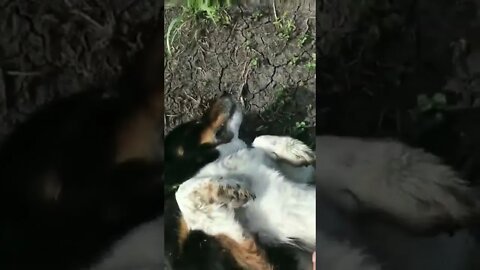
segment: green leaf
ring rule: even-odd
[[[442,93],[437,93],[432,97],[433,102],[436,106],[441,108],[446,106],[447,104],[446,96]]]
[[[432,109],[433,106],[431,100],[424,94],[422,94],[417,96],[417,105],[419,109],[421,112],[425,112],[431,109]]]

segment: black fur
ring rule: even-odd
[[[229,142],[232,138],[221,129],[216,135],[218,140],[216,144],[208,143],[200,144],[201,133],[211,124],[212,119],[210,114],[212,107],[200,118],[180,125],[172,130],[165,138],[165,183],[169,185],[181,184],[197,173],[202,167],[218,158],[220,153],[214,148],[219,144]],[[201,231],[191,231],[183,244],[182,252],[180,252],[178,241],[178,221],[180,214],[173,192],[166,194],[165,237],[165,258],[174,270],[231,270],[242,269],[236,262],[228,250],[224,249],[217,240]],[[295,269],[296,263],[289,249],[285,247],[266,247],[267,257],[277,270],[286,269]],[[228,105],[223,108],[232,116],[235,108]],[[183,151],[181,156],[177,152],[180,147]],[[225,93],[220,97],[225,97]]]
[[[236,263],[234,259],[229,252],[229,251],[223,248],[214,237],[207,235],[200,231],[191,231],[183,246],[183,255],[175,263],[175,269],[182,270],[242,270]]]
[[[35,113],[7,137],[0,149],[0,263],[1,270],[45,269],[58,270],[79,269],[90,265],[100,258],[110,247],[112,243],[134,227],[163,213],[163,171],[161,155],[153,159],[145,157],[120,163],[114,161],[118,151],[115,139],[127,119],[149,104],[147,99],[156,89],[152,80],[146,80],[149,74],[157,72],[149,69],[156,65],[144,63],[146,52],[122,77],[113,97],[103,97],[103,91],[96,90],[86,91],[52,103]],[[159,137],[153,148],[161,144],[163,123],[159,123]],[[159,61],[163,65],[163,59],[156,58],[151,62]],[[159,85],[163,85],[163,80],[158,77]]]

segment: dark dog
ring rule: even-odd
[[[227,237],[221,236],[210,236],[201,231],[189,230],[182,219],[173,193],[169,193],[166,198],[165,235],[166,259],[171,269],[207,269],[212,270],[259,269],[295,269],[294,260],[285,248],[272,248],[262,247],[256,242],[248,246],[241,246]],[[234,116],[237,105],[229,94],[225,93],[214,101],[206,112],[199,118],[180,125],[171,131],[165,139],[165,181],[167,185],[175,185],[180,184],[187,180],[207,164],[216,160],[219,156],[216,146],[229,142],[234,136],[228,127]]]
[[[0,269],[51,269],[66,270],[87,267],[99,260],[108,251],[112,244],[134,227],[163,214],[163,179],[162,175],[163,145],[163,39],[159,39],[137,57],[137,62],[131,65],[121,77],[112,97],[103,97],[101,91],[86,91],[53,103],[35,113],[6,139],[0,150],[0,242]]]

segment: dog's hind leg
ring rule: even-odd
[[[289,179],[296,182],[304,183],[313,182],[314,180],[315,169],[313,166],[315,162],[315,155],[314,151],[301,141],[290,137],[280,136],[264,135],[256,138],[252,144],[253,147],[264,150],[272,159],[280,161],[277,165],[281,172]]]
[[[235,209],[240,208],[251,200],[255,199],[255,195],[248,191],[244,183],[234,179],[229,179],[219,176],[217,177],[204,177],[193,178],[183,183],[178,189],[176,193],[176,200],[189,230],[201,230],[210,235],[218,235],[223,234],[233,239],[238,242],[244,241],[248,236],[241,225],[235,218]]]
[[[282,136],[264,135],[262,136],[256,137],[252,145],[253,147],[263,149],[268,153],[275,159],[284,161],[294,166],[302,166],[313,165],[315,162],[315,154],[313,150],[309,148],[306,144],[301,141],[287,136]]]

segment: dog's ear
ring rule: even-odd
[[[163,67],[164,63],[163,52],[163,36],[160,29],[154,29],[145,42],[146,46],[132,59],[124,65],[125,69],[122,73],[116,86],[123,112],[127,116],[119,126],[116,136],[117,143],[116,148],[116,162],[122,162],[134,158],[154,159],[163,157],[164,117],[164,76]]]
[[[200,135],[200,144],[211,143],[218,144],[225,143],[229,142],[234,136],[230,130],[228,130],[227,125],[231,117],[234,112],[237,105],[229,93],[224,93],[212,103],[204,114],[201,121],[205,123],[205,127],[202,131]]]

